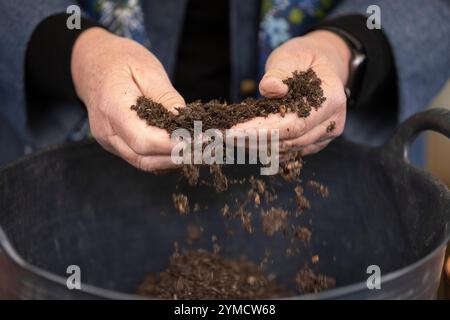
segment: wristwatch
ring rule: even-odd
[[[361,89],[367,57],[363,46],[361,42],[349,33],[339,28],[331,26],[322,26],[318,29],[330,31],[334,33],[343,39],[346,43],[350,49],[352,56],[349,66],[349,75],[347,83],[345,88],[345,92],[347,97],[347,103],[349,107],[354,106],[356,102]]]

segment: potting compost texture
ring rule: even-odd
[[[139,287],[138,294],[154,298],[175,299],[247,299],[278,298],[307,293],[316,293],[335,286],[335,279],[313,272],[308,263],[319,264],[319,256],[315,255],[298,267],[298,272],[292,282],[296,285],[295,293],[276,283],[276,275],[264,273],[264,264],[268,259],[270,253],[263,257],[263,261],[258,265],[244,257],[229,258],[221,257],[217,237],[213,236],[213,252],[200,249],[182,250],[178,243],[165,271],[157,273],[150,273]],[[278,197],[275,186],[270,182],[253,176],[237,180],[229,179],[224,172],[221,165],[209,165],[210,179],[203,179],[200,173],[202,165],[184,165],[181,170],[183,176],[191,188],[200,185],[212,187],[219,193],[226,192],[232,184],[248,185],[248,192],[245,199],[230,199],[217,214],[222,215],[225,220],[236,219],[240,222],[243,229],[251,235],[257,227],[261,229],[268,238],[278,233],[291,239],[292,244],[296,239],[308,247],[313,233],[305,226],[288,223],[288,217],[300,215],[312,206],[304,193],[304,188],[310,188],[323,198],[328,198],[329,189],[318,181],[310,180],[303,184],[300,175],[303,163],[300,152],[289,154],[288,160],[280,165],[278,176],[286,182],[294,185],[292,192],[297,208],[292,212],[280,207],[271,205]],[[266,117],[271,114],[280,113],[283,118],[286,113],[296,113],[299,118],[307,118],[313,109],[318,110],[326,100],[321,87],[321,81],[313,70],[303,72],[295,71],[291,77],[283,81],[288,87],[288,93],[281,99],[262,98],[258,99],[249,98],[240,103],[228,104],[215,100],[204,103],[197,101],[177,110],[178,114],[171,113],[164,106],[145,97],[138,98],[137,103],[130,108],[149,125],[164,129],[171,133],[180,127],[194,133],[194,121],[202,121],[202,130],[215,129],[224,130],[256,117]],[[199,210],[200,205],[190,203],[188,195],[175,191],[172,196],[174,207],[182,216]],[[187,243],[191,244],[203,236],[204,228],[189,225]],[[260,211],[260,225],[255,225],[251,208],[259,208],[263,202],[268,209]],[[294,255],[301,249],[289,247],[286,251],[286,256]],[[337,123],[331,122],[326,129],[327,134],[335,129]]]

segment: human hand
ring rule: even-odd
[[[291,39],[272,52],[266,63],[266,72],[259,86],[260,93],[264,96],[270,98],[281,98],[287,93],[288,87],[281,81],[291,76],[295,70],[305,71],[311,67],[322,81],[322,86],[326,100],[320,109],[311,111],[309,118],[298,118],[296,114],[287,114],[283,117],[279,114],[270,115],[266,118],[257,118],[237,126],[242,129],[280,129],[280,150],[282,154],[291,151],[300,151],[302,155],[306,155],[318,152],[343,132],[346,116],[346,98],[344,87],[348,77],[351,53],[346,43],[338,36],[328,31],[315,31],[304,36]],[[327,130],[331,122],[335,122],[335,129]]]
[[[447,279],[450,285],[450,256],[448,256],[444,268],[447,278]]]
[[[150,127],[143,121],[129,108],[135,104],[138,97],[143,95],[162,104],[174,113],[176,107],[183,107],[186,103],[173,87],[162,65],[155,56],[144,47],[134,41],[116,36],[101,28],[91,28],[81,34],[74,45],[71,64],[72,76],[78,96],[84,103],[88,111],[89,121],[92,134],[99,143],[107,150],[121,157],[134,166],[144,171],[155,171],[168,169],[175,166],[171,159],[171,151],[174,145],[167,131],[154,127]]]

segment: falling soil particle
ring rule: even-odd
[[[291,77],[283,81],[288,87],[288,92],[282,99],[271,99],[267,98],[257,99],[249,98],[240,103],[232,104],[221,103],[220,101],[214,100],[204,103],[199,101],[188,104],[186,107],[177,109],[178,115],[169,112],[163,105],[145,97],[139,97],[135,105],[130,108],[135,111],[140,118],[146,121],[148,125],[160,128],[165,129],[170,133],[179,128],[183,128],[189,130],[192,134],[194,130],[194,121],[202,121],[202,130],[214,129],[223,130],[256,117],[266,117],[271,114],[278,113],[296,113],[298,117],[305,118],[309,116],[312,109],[319,109],[326,100],[321,87],[321,81],[313,70],[309,70],[302,72],[295,71]]]
[[[228,218],[230,218],[230,209],[228,205],[229,204],[225,204],[221,211],[222,216]]]
[[[204,229],[205,228],[194,225],[192,225],[191,224],[187,226],[187,233],[186,240],[188,244],[192,244],[200,239],[204,231]]]
[[[318,293],[325,290],[329,289],[334,288],[336,284],[336,280],[334,278],[330,277],[320,274],[316,275],[309,267],[305,265],[304,267],[297,272],[296,278],[296,282],[298,290],[303,294],[312,293]]]
[[[254,231],[252,223],[252,216],[251,212],[246,209],[246,203],[244,203],[240,204],[238,200],[236,200],[237,205],[237,209],[233,216],[234,218],[238,218],[241,222],[243,229],[247,232],[251,234]]]
[[[289,183],[290,182],[296,181],[300,176],[301,170],[303,166],[303,162],[301,158],[301,153],[299,152],[293,152],[295,153],[290,153],[288,159],[284,162],[280,164],[280,168],[278,173],[284,180],[285,181]]]
[[[216,192],[220,193],[225,191],[229,188],[227,187],[229,186],[227,177],[224,174],[220,165],[214,164],[216,165],[213,165],[209,166],[210,173],[212,176],[213,181],[213,185],[216,191]]]
[[[256,264],[244,258],[234,259],[226,259],[202,250],[192,250],[171,257],[167,270],[157,274],[151,274],[147,277],[138,290],[138,294],[149,297],[167,299],[263,299],[278,298],[292,295],[293,294],[276,284],[272,276],[266,276]]]
[[[323,197],[324,198],[328,198],[329,196],[329,192],[328,188],[319,182],[317,181],[311,180],[307,182],[307,186],[308,186],[314,189],[316,193],[317,193]]]
[[[313,264],[317,264],[319,261],[319,255],[313,255],[311,260]]]
[[[189,205],[188,198],[186,195],[180,194],[173,194],[173,197],[172,195],[174,205],[177,210],[181,215],[185,215],[189,213]]]
[[[257,192],[254,197],[254,201],[255,207],[259,207],[260,203],[261,203],[260,196]]]
[[[297,185],[294,190],[296,196],[297,212],[302,213],[306,210],[310,208],[310,206],[311,206],[309,201],[304,195],[304,190],[302,186],[298,185]]]
[[[270,192],[266,190],[264,193],[265,204],[266,203],[268,205],[276,200],[278,197],[274,192]]]
[[[263,270],[265,266],[269,263],[269,260],[271,255],[271,251],[267,249],[266,249],[263,257],[261,261],[260,260],[259,269],[262,270]]]
[[[291,248],[287,248],[285,252],[286,257],[290,257],[294,255],[293,249]]]
[[[218,243],[218,237],[215,235],[214,234],[211,238],[211,239],[213,246],[213,253],[214,255],[218,255],[221,249],[220,245]]]
[[[261,179],[257,179],[252,176],[250,179],[250,182],[252,189],[260,194],[262,194],[265,192],[266,188],[266,186],[265,182]]]
[[[286,232],[288,212],[279,208],[271,208],[271,209],[261,214],[262,229],[264,233],[268,236],[273,236],[277,232],[282,231]]]
[[[186,179],[187,180],[189,185],[191,186],[195,186],[198,184],[200,173],[199,174],[200,167],[195,165],[189,165],[187,164],[182,167],[182,171],[183,175]]]
[[[307,244],[310,242],[311,237],[312,233],[308,228],[299,226],[292,225],[293,236],[297,239]]]
[[[193,212],[199,212],[200,210],[200,204],[199,203],[195,203],[194,205]]]

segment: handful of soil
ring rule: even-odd
[[[277,285],[274,280],[264,274],[256,264],[244,258],[234,259],[225,259],[203,250],[186,251],[181,254],[175,254],[171,257],[168,269],[158,274],[151,274],[147,277],[138,290],[138,294],[154,298],[171,299],[261,299],[278,298],[291,295],[288,291]]]
[[[323,94],[321,86],[321,80],[311,68],[304,72],[295,71],[291,77],[283,81],[288,87],[288,92],[282,99],[273,99],[265,98],[259,99],[249,98],[240,103],[232,104],[222,103],[216,99],[205,103],[198,101],[187,104],[186,108],[179,108],[177,116],[167,110],[163,105],[143,96],[138,99],[136,105],[131,106],[132,110],[136,111],[138,116],[142,119],[146,121],[148,125],[160,128],[165,129],[170,133],[179,128],[183,128],[188,130],[193,134],[194,126],[194,121],[202,121],[202,127],[204,131],[211,129],[223,130],[256,117],[266,117],[270,114],[279,113],[283,116],[287,113],[297,113],[298,117],[305,118],[309,116],[312,109],[319,109],[326,99]]]

